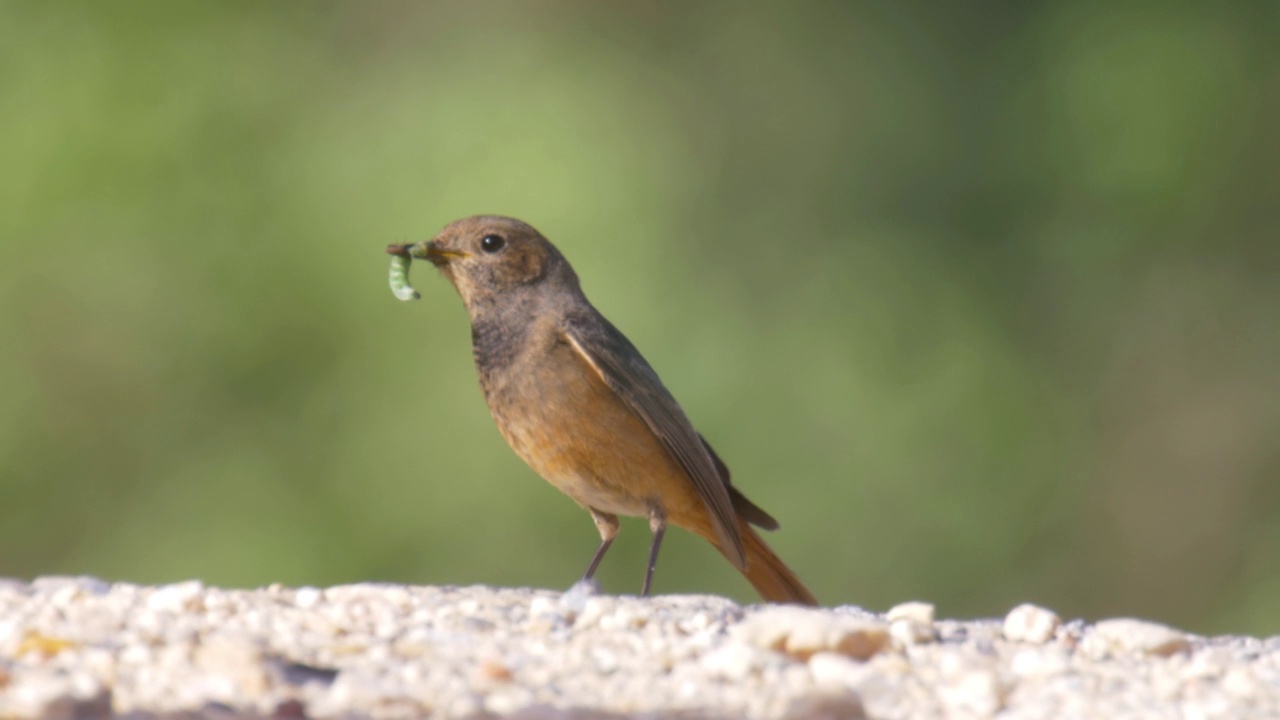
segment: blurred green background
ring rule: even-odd
[[[783,521],[770,541],[825,602],[882,609],[909,598],[936,601],[943,616],[991,616],[1030,600],[1072,616],[1140,615],[1203,632],[1280,633],[1280,72],[1276,2],[1197,4],[1078,1],[1051,3],[669,3],[3,2],[0,16],[0,575],[80,573],[147,583],[193,578],[230,585],[396,582],[569,587],[598,543],[590,517],[531,473],[503,444],[475,386],[465,314],[451,287],[426,266],[414,266],[422,302],[398,303],[387,290],[385,244],[426,238],[450,220],[479,212],[515,215],[543,230],[575,264],[589,296],[645,353],[750,496]],[[709,547],[679,531],[668,536],[656,581],[660,592],[715,592],[753,601],[748,585]],[[629,521],[599,576],[608,592],[638,592],[649,538],[644,522]]]

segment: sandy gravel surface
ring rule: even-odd
[[[771,606],[742,606],[710,596],[612,597],[577,588],[568,593],[523,589],[374,585],[225,591],[195,582],[156,587],[51,576],[30,583],[0,580],[0,718],[144,717],[459,717],[507,715],[523,718],[593,717],[1152,718],[1280,718],[1280,638],[1198,637],[1137,619],[1063,622],[1050,610],[1024,605],[997,619],[970,621],[937,620],[931,605],[907,602],[882,615],[852,607],[818,610]]]

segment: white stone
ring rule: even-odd
[[[598,625],[601,619],[612,612],[617,603],[615,598],[607,596],[591,596],[586,599],[574,622],[576,628],[582,629]]]
[[[883,623],[844,616],[833,616],[820,610],[789,607],[772,607],[754,614],[734,628],[735,636],[757,647],[781,652],[803,660],[818,652],[835,651],[863,661],[887,647],[889,639],[888,630]]]
[[[935,606],[929,603],[913,601],[895,605],[886,614],[886,619],[891,622],[899,620],[909,620],[921,625],[932,626],[935,618]]]
[[[195,666],[206,679],[215,681],[217,687],[226,693],[219,692],[220,700],[231,701],[240,697],[262,695],[269,684],[262,651],[255,642],[250,639],[222,634],[214,634],[203,639],[195,651]]]
[[[1009,663],[1009,668],[1014,674],[1022,676],[1044,676],[1056,674],[1066,671],[1070,663],[1069,657],[1061,648],[1029,647],[1021,647],[1015,651]]]
[[[1051,639],[1061,622],[1059,616],[1052,611],[1032,604],[1022,604],[1012,609],[1005,617],[1002,628],[1004,637],[1011,642],[1044,643]]]
[[[19,624],[16,620],[0,617],[0,651],[3,651],[5,655],[12,655],[20,641],[21,634],[19,631]]]
[[[889,630],[890,637],[897,645],[902,647],[927,643],[934,640],[934,632],[931,624],[926,624],[907,618],[901,618],[890,621]]]
[[[592,648],[591,652],[595,665],[596,670],[606,674],[614,672],[619,668],[619,659],[617,654],[608,649],[602,647]]]
[[[156,588],[147,599],[147,607],[153,611],[178,613],[203,607],[201,599],[204,589],[203,585],[198,579],[186,582],[168,585]]]
[[[873,672],[866,663],[856,662],[843,655],[830,652],[818,652],[808,659],[808,667],[816,683],[852,686],[857,684],[869,673]]]
[[[962,674],[956,681],[938,688],[938,694],[951,711],[951,715],[962,716],[991,717],[1003,707],[1004,701],[1002,689],[996,674],[989,671],[973,671]]]
[[[1255,694],[1258,689],[1258,682],[1247,668],[1241,667],[1234,667],[1227,670],[1221,681],[1221,685],[1224,691],[1239,698],[1246,698]]]
[[[530,602],[529,607],[529,615],[532,617],[537,617],[557,614],[559,607],[558,601],[547,596],[543,595],[535,596]]]
[[[702,656],[700,663],[701,667],[713,676],[720,677],[735,681],[742,681],[759,669],[761,663],[758,651],[749,645],[739,642],[729,642]]]
[[[1100,621],[1087,633],[1081,644],[1082,650],[1095,656],[1100,656],[1110,653],[1141,653],[1165,657],[1190,650],[1190,641],[1184,633],[1159,623],[1129,618],[1118,618]]]
[[[613,612],[600,618],[597,623],[599,629],[607,631],[633,630],[642,628],[649,623],[650,618],[647,608],[641,607],[631,604],[620,604],[614,608]]]
[[[302,587],[297,590],[294,596],[294,601],[296,606],[301,609],[309,609],[313,608],[321,602],[324,598],[323,592],[317,588],[311,587]]]

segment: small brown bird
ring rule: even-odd
[[[593,307],[581,290],[578,277],[563,255],[535,229],[519,220],[496,216],[475,216],[451,223],[427,243],[388,246],[387,253],[428,259],[453,283],[470,316],[474,357],[485,399],[504,439],[533,470],[590,512],[602,539],[583,576],[590,580],[619,530],[618,515],[647,517],[653,536],[641,595],[649,594],[659,548],[668,522],[709,540],[768,601],[817,605],[813,595],[749,525],[773,531],[779,524],[732,485],[727,467],[699,434],[653,370],[628,339]]]

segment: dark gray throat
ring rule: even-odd
[[[530,335],[538,325],[535,321],[539,314],[540,304],[535,293],[521,293],[517,295],[494,299],[501,301],[475,307],[471,319],[471,329],[473,356],[482,384],[487,392],[495,375],[506,372],[523,353],[531,340]]]
[[[483,380],[491,374],[505,370],[515,361],[526,342],[529,329],[527,324],[511,323],[496,319],[473,320],[471,329],[473,356],[477,368]]]

